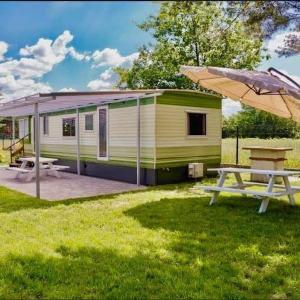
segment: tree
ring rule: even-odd
[[[120,88],[127,87],[128,77],[129,74],[128,69],[120,67],[117,67],[113,68],[113,70],[118,76],[119,77],[118,81],[116,85],[117,88]]]
[[[278,56],[288,56],[295,55],[300,53],[300,1],[232,1],[228,3],[227,10],[230,16],[234,19],[241,19],[248,28],[249,32],[254,32],[264,39],[272,38],[273,34],[281,30],[290,30],[291,33],[286,36],[284,46],[277,49]]]
[[[259,64],[263,55],[262,38],[249,34],[243,24],[240,20],[236,20],[228,14],[224,6],[223,2],[202,2],[184,1],[182,2],[162,2],[158,15],[149,17],[145,22],[139,25],[141,29],[152,33],[156,41],[155,45],[150,45],[150,47],[143,46],[140,50],[139,58],[134,62],[133,66],[128,72],[128,87],[133,88],[199,88],[186,77],[178,75],[180,65],[215,66],[252,69]]]
[[[245,138],[248,137],[271,138],[277,137],[280,138],[286,137],[287,138],[294,138],[299,136],[300,130],[300,125],[293,121],[293,120],[282,118],[266,112],[257,110],[248,106],[244,106],[244,109],[236,114],[228,118],[223,118],[223,137],[232,137],[236,136],[236,127],[239,127],[239,132],[240,136]]]

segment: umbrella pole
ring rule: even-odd
[[[236,130],[236,165],[240,164],[239,163],[239,129],[237,125]]]

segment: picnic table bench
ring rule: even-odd
[[[217,202],[218,195],[222,192],[226,192],[243,194],[249,194],[254,196],[258,198],[263,198],[259,209],[259,213],[263,213],[266,212],[270,197],[278,197],[287,195],[289,199],[289,203],[292,205],[295,205],[295,201],[294,194],[300,192],[300,187],[291,186],[289,179],[290,176],[300,176],[300,171],[266,170],[253,169],[239,168],[214,168],[212,169],[208,169],[208,171],[218,172],[220,176],[216,186],[203,186],[195,187],[194,189],[200,188],[207,192],[211,192],[213,193],[212,197],[210,201],[210,206]],[[244,173],[265,175],[269,178],[267,184],[254,182],[244,182],[241,176]],[[225,181],[228,174],[234,174],[236,180],[236,184],[229,186],[224,186]],[[261,186],[265,186],[267,190],[261,191],[247,190],[246,187],[254,186],[256,185]],[[283,178],[284,185],[276,185],[274,180],[278,177]],[[275,188],[281,191],[273,191],[274,187]]]
[[[53,163],[58,160],[54,158],[50,158],[40,157],[39,160],[40,163],[39,167],[42,172],[40,173],[47,175],[54,176],[58,178],[62,177],[61,176],[58,171],[61,171],[69,168],[69,166],[55,165]],[[33,179],[35,176],[35,170],[36,166],[35,165],[32,167],[28,167],[29,163],[31,163],[35,164],[35,157],[26,157],[18,159],[23,162],[22,163],[20,167],[9,167],[6,169],[17,172],[16,177],[16,178],[20,178],[22,174],[26,174],[25,181],[29,181]]]

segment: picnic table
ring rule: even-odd
[[[23,175],[25,175],[25,180],[28,181],[32,180],[35,176],[35,167],[36,169],[35,162],[36,158],[34,157],[25,157],[18,159],[23,162],[22,163],[20,167],[9,167],[6,169],[18,172],[17,173],[15,178],[19,178]],[[58,171],[64,170],[70,167],[66,166],[56,165],[52,164],[58,160],[59,159],[52,158],[40,157],[39,160],[39,166],[41,174],[52,176],[59,178],[61,177],[61,175]],[[33,163],[33,167],[28,166],[31,164],[32,165]]]
[[[218,172],[220,176],[216,186],[200,186],[199,188],[203,189],[206,192],[212,192],[213,194],[210,203],[212,206],[217,200],[218,196],[221,192],[225,192],[245,194],[249,194],[255,196],[253,197],[262,198],[262,201],[259,209],[259,213],[263,213],[266,212],[270,197],[288,196],[290,205],[295,205],[295,201],[294,194],[300,192],[300,187],[291,186],[289,179],[290,176],[300,176],[300,171],[269,170],[252,169],[242,168],[214,168],[207,171],[211,171]],[[243,181],[241,174],[245,173],[264,175],[268,177],[268,183],[247,182]],[[234,174],[236,180],[236,184],[229,186],[224,186],[225,181],[228,174]],[[261,186],[265,186],[266,190],[261,191],[247,190],[246,187],[253,186],[256,185]],[[275,179],[279,177],[283,178],[284,185],[279,185],[275,184]],[[273,191],[274,187],[275,188],[280,191]]]

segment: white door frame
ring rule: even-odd
[[[97,123],[97,131],[96,129],[97,137],[97,159],[100,160],[105,160],[105,161],[109,160],[109,110],[108,105],[103,105],[105,106],[101,106],[97,107],[97,119],[96,117]],[[99,130],[99,110],[102,109],[106,109],[106,138],[106,157],[100,157],[99,154],[100,147]]]

